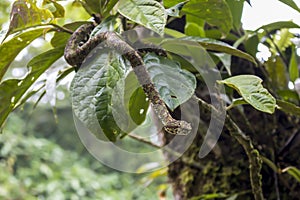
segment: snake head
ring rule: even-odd
[[[164,126],[164,130],[168,133],[178,135],[186,135],[190,133],[192,129],[192,128],[191,124],[185,121],[178,120],[174,120],[174,121],[169,122]]]

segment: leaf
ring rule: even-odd
[[[128,126],[126,115],[122,99],[124,94],[124,89],[126,66],[120,55],[113,52],[108,52],[104,51],[99,53],[97,57],[93,56],[81,67],[75,76],[71,84],[72,106],[74,113],[83,124],[99,139],[104,140],[116,141],[119,136],[126,134],[121,128]],[[118,114],[113,116],[113,112]]]
[[[93,37],[99,33],[103,32],[112,31],[120,32],[120,28],[122,24],[122,23],[118,17],[116,16],[109,16],[109,17],[103,20],[100,24],[96,26],[90,35],[90,37]]]
[[[278,0],[281,2],[289,6],[299,12],[300,12],[300,9],[297,5],[293,0]]]
[[[225,0],[190,0],[183,8],[183,12],[195,16],[204,20],[208,23],[215,26],[219,27],[223,34],[227,35],[233,26],[232,16],[229,8]]]
[[[159,92],[162,98],[168,107],[173,110],[186,101],[193,95],[196,87],[196,80],[193,74],[185,70],[182,70],[179,63],[175,62],[163,57],[160,57],[150,53],[150,54],[145,55],[144,60],[147,69],[155,86]]]
[[[118,0],[108,0],[108,3],[104,6],[106,7],[102,8],[103,10],[103,16],[108,16],[110,11],[111,11],[118,2]]]
[[[14,108],[18,103],[21,98],[24,94],[43,72],[44,72],[58,59],[63,55],[64,48],[60,47],[60,48],[53,49],[43,53],[35,57],[28,63],[28,67],[30,71],[24,79],[10,79],[5,81],[0,84],[0,102],[1,100],[0,109],[0,127],[2,126],[5,120],[9,114]]]
[[[223,53],[227,53],[238,57],[243,58],[255,64],[257,64],[254,58],[248,54],[237,49],[231,46],[226,43],[216,40],[208,38],[204,38],[192,36],[186,36],[188,37],[183,37],[179,39],[182,40],[197,42],[204,48],[208,50],[217,51]],[[168,41],[167,39],[166,41]]]
[[[42,9],[37,7],[36,5],[36,1],[34,0],[18,0],[13,3],[11,14],[10,17],[10,22],[9,29],[7,33],[7,35],[23,30],[27,28],[32,27],[37,25],[46,24],[53,20],[53,16],[51,12],[47,9]]]
[[[126,78],[125,81],[124,103],[126,108],[127,108],[127,113],[129,110],[129,114],[134,123],[133,127],[136,125],[140,125],[145,120],[147,112],[149,105],[149,101],[147,101],[147,98],[135,75],[132,71]]]
[[[180,32],[173,29],[165,28],[165,34],[168,35],[169,35],[175,38],[178,38],[186,36],[186,35]]]
[[[296,48],[293,48],[292,51],[292,53],[289,64],[289,73],[290,81],[295,82],[296,79],[299,78],[299,73],[298,64],[296,52]]]
[[[10,40],[1,44],[0,47],[0,53],[1,57],[0,58],[0,80],[2,79],[8,68],[11,62],[12,62],[22,49],[23,49],[35,39],[42,35],[44,28],[41,28],[26,32],[14,37]]]
[[[230,76],[231,74],[231,55],[223,53],[214,53],[214,55],[218,57],[223,64],[227,71]]]
[[[103,0],[83,0],[83,3],[82,4],[85,10],[91,15],[95,13],[102,13],[100,12],[101,6],[101,2],[102,4]]]
[[[265,64],[264,63],[267,73],[268,71],[269,77],[271,80],[272,86],[277,89],[286,89],[288,85],[288,78],[286,70],[286,66],[282,59],[278,56],[274,57],[276,58],[271,57]]]
[[[283,173],[286,172],[293,177],[299,182],[300,182],[300,170],[298,168],[290,166],[291,167],[288,167],[282,170]]]
[[[205,37],[205,33],[204,29],[205,21],[197,17],[190,15],[187,14],[186,16],[186,20],[185,29],[184,33],[189,36],[196,36]]]
[[[262,81],[259,77],[252,75],[238,75],[240,76],[236,76],[228,78],[224,80],[218,81],[218,83],[226,84],[228,86],[233,88],[243,97],[245,101],[251,105],[256,109],[260,111],[272,114],[275,110],[276,102],[275,98],[261,85]]]
[[[246,52],[251,55],[251,56],[256,57],[256,54],[258,50],[257,48],[259,43],[259,39],[257,34],[254,34],[248,38],[247,39],[244,44]]]
[[[277,108],[282,111],[286,113],[288,113],[296,116],[300,116],[300,107],[296,106],[296,105],[286,101],[280,100],[277,99],[277,103],[278,107]]]
[[[254,31],[257,32],[261,29],[262,29],[268,32],[272,32],[272,31],[281,29],[285,28],[289,29],[290,28],[300,28],[300,26],[296,24],[291,21],[280,21],[272,23],[271,23],[267,25],[265,25],[261,27]]]
[[[51,0],[44,0],[43,3],[43,5],[49,9],[55,18],[63,18],[65,15],[65,10],[63,6],[56,2]]]
[[[166,19],[165,10],[161,4],[154,0],[120,0],[119,3],[118,9],[119,13],[127,18],[132,21],[148,28],[161,35],[164,33],[164,27],[166,23]]]
[[[226,0],[226,1],[231,12],[233,21],[233,25],[235,29],[235,30],[239,31],[241,27],[241,19],[243,11],[244,3],[244,1],[243,0],[239,1],[233,0]]]

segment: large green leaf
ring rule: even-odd
[[[7,35],[31,27],[38,25],[45,24],[49,23],[53,18],[53,16],[51,12],[47,9],[42,9],[37,7],[36,5],[36,1],[34,0],[18,0],[13,3],[13,4],[10,17],[10,24],[9,29],[7,33]]]
[[[122,98],[123,99],[125,78],[126,66],[121,56],[113,52],[102,52],[96,57],[91,57],[79,70],[73,80],[71,86],[73,109],[74,113],[79,119],[98,139],[114,141],[120,136],[124,135],[125,133],[122,129],[128,125],[126,120],[126,112],[125,114]],[[118,113],[115,115],[112,113]]]
[[[0,127],[2,126],[5,120],[9,114],[17,105],[24,94],[43,72],[49,68],[53,63],[63,55],[64,48],[60,47],[60,48],[53,49],[43,53],[35,57],[28,63],[28,67],[30,71],[24,79],[10,79],[5,81],[0,84],[0,102],[1,100],[0,109]]]
[[[124,16],[132,21],[142,25],[156,32],[161,35],[164,33],[164,27],[166,23],[166,15],[164,7],[161,4],[154,0],[120,0],[119,3],[118,11]]]
[[[232,23],[232,17],[231,12],[225,0],[191,0],[183,7],[182,11],[188,14],[195,16],[204,20],[208,23],[212,25],[218,26],[223,33],[226,34],[230,31],[233,26]],[[164,0],[164,6],[169,7],[181,2],[183,0],[175,0],[177,1],[169,0]]]
[[[173,110],[181,104],[188,100],[194,93],[196,86],[196,80],[195,76],[186,70],[182,70],[179,63],[173,61],[163,57],[159,57],[154,54],[150,54],[145,55],[144,59],[146,67],[151,77],[151,78],[164,101],[171,110]]]
[[[186,36],[188,37],[184,37],[177,39],[167,39],[162,42],[162,45],[164,45],[168,43],[180,42],[180,40],[196,42],[198,43],[204,48],[208,50],[217,51],[223,53],[231,54],[232,55],[243,58],[252,62],[256,64],[256,62],[254,58],[250,55],[235,48],[231,46],[226,43],[216,40],[208,38],[204,38],[192,36]]]
[[[299,12],[300,12],[300,9],[297,5],[293,0],[278,0],[281,2],[289,6]]]
[[[228,86],[233,88],[242,96],[244,100],[258,110],[264,112],[272,114],[275,110],[276,102],[275,98],[261,85],[262,81],[259,77],[252,75],[238,75],[240,76],[236,76],[228,78],[224,80],[218,81],[218,83],[222,83],[228,85]]]
[[[35,39],[42,35],[44,28],[40,28],[31,31],[25,32],[19,35],[14,37],[10,40],[1,44],[0,47],[0,80],[2,79],[8,68],[11,62],[12,62],[22,49],[23,49]]]

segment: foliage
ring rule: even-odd
[[[61,141],[60,135],[67,132],[69,127],[61,127],[61,130],[51,130],[53,134],[51,140],[44,138],[46,132],[42,133],[39,131],[46,131],[46,129],[51,123],[51,114],[43,117],[48,121],[48,126],[41,125],[41,121],[36,120],[30,124],[40,128],[35,132],[26,125],[25,121],[14,113],[10,118],[0,139],[0,167],[1,171],[0,180],[0,199],[22,199],[26,200],[35,199],[130,199],[146,199],[153,198],[157,195],[141,186],[135,186],[141,184],[141,177],[136,177],[125,174],[122,175],[114,171],[107,171],[96,161],[90,157],[88,153],[82,154],[77,153],[79,149],[74,149],[81,145],[79,141],[74,141],[74,136],[69,138],[69,141],[65,138]],[[39,107],[38,111],[45,113],[48,111]],[[142,197],[136,196],[142,192]],[[27,134],[19,131],[26,130]],[[60,120],[64,120],[63,116],[60,116]],[[60,145],[56,144],[60,139]],[[64,113],[70,112],[65,110]],[[23,114],[26,120],[27,117]]]
[[[162,47],[167,55],[163,58],[156,54],[141,53],[151,78],[170,111],[175,114],[179,105],[197,95],[200,109],[214,112],[215,107],[207,101],[208,95],[202,95],[211,92],[204,86],[206,83],[203,74],[210,75],[218,72],[224,80],[217,81],[234,89],[226,88],[226,94],[214,94],[219,99],[223,98],[229,106],[227,108],[229,114],[225,116],[225,128],[247,154],[250,164],[250,182],[255,199],[263,199],[262,189],[264,185],[261,181],[261,167],[281,165],[290,176],[286,180],[299,181],[299,171],[295,165],[299,165],[298,161],[288,162],[281,158],[290,144],[285,145],[283,141],[289,141],[289,136],[285,129],[290,126],[294,132],[298,130],[293,126],[299,122],[299,94],[291,87],[299,77],[297,46],[295,41],[300,39],[290,29],[300,27],[292,22],[277,22],[265,25],[256,30],[248,31],[241,28],[241,19],[244,1],[228,0],[192,0],[184,2],[180,0],[173,1],[167,0],[160,2],[153,0],[102,0],[84,1],[75,0],[71,5],[85,8],[85,16],[93,15],[101,18],[101,22],[93,32],[91,38],[107,31],[117,32],[129,45],[141,42]],[[12,6],[10,24],[0,48],[0,102],[0,125],[2,129],[9,114],[34,95],[40,95],[38,102],[44,95],[56,98],[53,94],[60,81],[67,77],[74,70],[64,63],[58,69],[55,64],[61,58],[68,39],[78,26],[87,22],[85,17],[67,23],[67,13],[61,1],[47,0],[39,8],[34,0],[16,0]],[[123,138],[134,129],[145,121],[149,104],[131,71],[128,61],[116,52],[106,52],[101,50],[101,55],[87,59],[82,67],[77,70],[70,89],[75,115],[99,138],[115,142]],[[6,76],[13,62],[23,49],[42,36],[50,37],[52,47],[32,58],[26,66],[29,73],[19,79]],[[76,195],[88,195],[87,185],[94,185],[93,176],[98,176],[86,169],[79,166],[74,173],[65,176],[79,176],[74,183],[66,181],[65,185],[77,192],[83,188],[84,192]],[[36,169],[45,178],[61,177],[64,171],[59,169],[51,155],[45,155],[45,163]],[[217,190],[209,194],[201,194],[193,199],[226,197],[231,196]],[[147,34],[153,36],[157,34],[166,38],[152,37],[138,37],[142,34],[134,28],[143,26],[155,33]],[[265,134],[273,143],[266,145],[259,135],[262,127],[268,130]],[[41,142],[45,148],[58,149],[55,145],[32,138],[32,145]],[[42,194],[49,192],[36,186],[32,186],[31,194]],[[192,175],[193,170],[184,171],[188,178],[181,186],[197,178]],[[280,1],[299,12],[298,6],[291,0]],[[284,186],[282,197],[286,197],[289,188],[295,188],[298,182],[293,182],[290,187]],[[275,127],[261,125],[259,121],[253,121],[254,117],[263,119]],[[260,57],[259,47],[267,48],[268,57]],[[62,158],[71,169],[77,166],[71,166],[71,158]],[[240,191],[237,186],[232,193],[236,199]],[[271,157],[261,166],[262,155]],[[56,189],[55,182],[44,188]],[[61,187],[57,195],[67,195]],[[280,196],[279,192],[270,191],[269,195]],[[286,124],[275,120],[285,118]],[[187,185],[179,194],[185,193],[188,189]],[[12,153],[20,147],[16,147],[6,153]],[[20,154],[14,153],[11,162]],[[35,179],[43,178],[35,175],[29,174]],[[282,171],[271,171],[279,176]],[[125,35],[128,29],[134,35]],[[25,147],[31,142],[19,143]],[[4,169],[9,173],[10,168],[4,165]],[[236,91],[240,95],[241,99],[236,99]],[[86,177],[80,177],[80,173],[87,173]],[[250,112],[245,104],[252,105]],[[28,166],[35,168],[34,163],[29,163]],[[205,55],[210,55],[212,59],[207,60]],[[35,148],[32,154],[42,149]],[[17,182],[18,187],[23,187],[22,183]],[[276,137],[282,137],[282,141],[278,141]],[[216,86],[216,81],[209,85]],[[194,156],[187,159],[196,160]],[[9,177],[3,176],[6,182]],[[278,132],[283,134],[275,137]],[[176,81],[182,82],[176,86]],[[195,58],[192,63],[190,57]],[[270,113],[274,119],[270,120]],[[211,62],[215,65],[213,70]],[[78,182],[82,184],[79,189]],[[28,180],[27,184],[33,184]],[[177,24],[181,20],[185,21]]]
[[[86,166],[84,159],[78,162],[80,158],[74,153],[64,150],[56,144],[42,138],[36,138],[32,136],[23,136],[19,134],[15,134],[14,131],[20,129],[25,123],[18,118],[15,117],[8,125],[7,131],[1,139],[1,171],[6,173],[1,173],[1,188],[0,197],[6,199],[32,199],[36,197],[40,198],[55,199],[71,199],[84,197],[86,199],[102,199],[103,196],[112,196],[114,187],[116,190],[120,181],[115,173],[109,176],[97,174]],[[97,180],[105,179],[105,185],[101,185]],[[18,123],[18,127],[8,128],[14,126],[10,123]]]

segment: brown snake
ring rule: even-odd
[[[86,24],[81,26],[73,33],[68,42],[65,48],[64,56],[67,62],[78,69],[84,60],[87,55],[91,52],[91,50],[104,41],[108,48],[115,50],[124,56],[130,63],[137,77],[139,82],[142,86],[144,91],[150,100],[153,108],[158,117],[161,121],[163,125],[164,130],[169,133],[179,135],[186,135],[190,133],[192,129],[191,124],[185,121],[179,120],[174,119],[170,114],[164,102],[160,96],[153,83],[147,71],[143,60],[138,51],[133,48],[127,43],[117,34],[113,32],[104,32],[96,34],[93,38],[88,37],[94,28],[94,25],[90,24]]]

